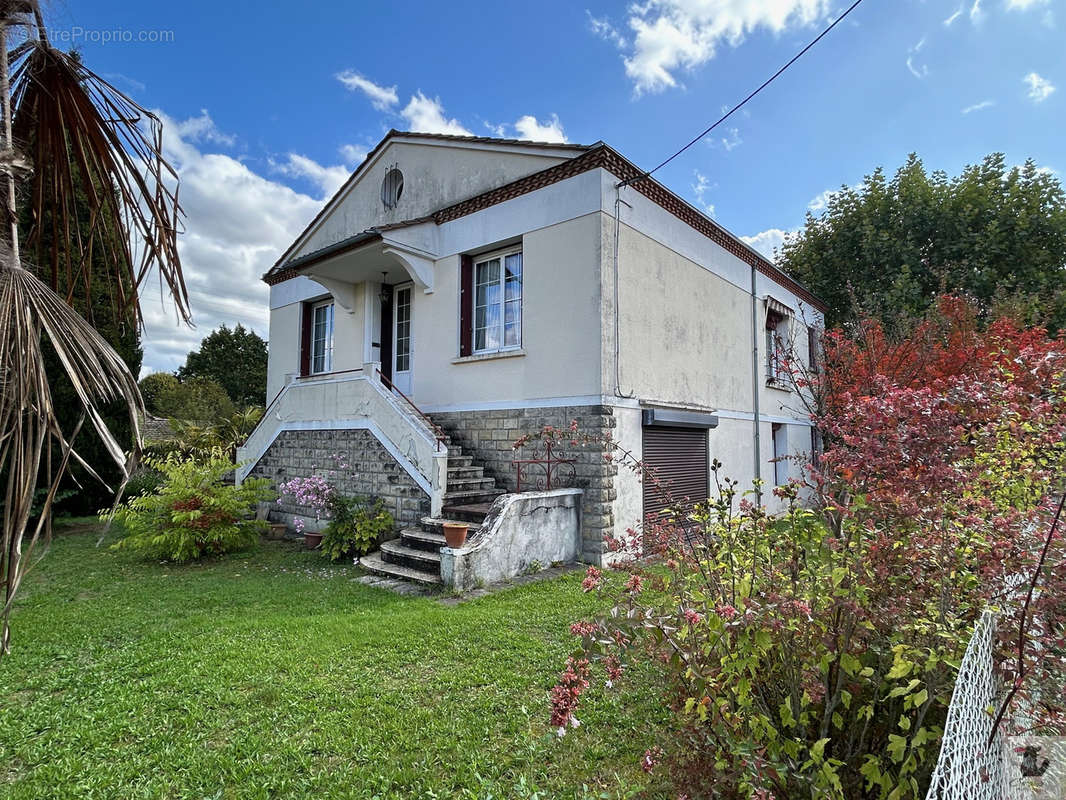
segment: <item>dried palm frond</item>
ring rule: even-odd
[[[159,119],[85,66],[78,57],[52,48],[39,16],[29,46],[12,52],[11,74],[14,143],[25,152],[34,171],[24,183],[31,223],[24,242],[40,269],[39,276],[55,290],[65,287],[68,301],[82,291],[87,301],[95,283],[105,282],[117,308],[140,320],[139,297],[143,282],[156,271],[161,284],[173,298],[181,320],[189,321],[188,298],[176,245],[181,215],[177,194],[177,173],[162,156],[162,127]],[[101,270],[93,252],[104,251],[107,268]]]
[[[0,613],[0,656],[9,650],[12,605],[36,544],[50,536],[51,507],[72,459],[98,480],[99,474],[77,454],[73,444],[86,419],[122,473],[116,504],[141,450],[139,421],[145,410],[136,382],[123,360],[69,302],[83,291],[86,310],[101,283],[106,287],[113,310],[140,319],[139,297],[142,285],[154,269],[174,300],[179,319],[189,321],[188,302],[176,242],[181,211],[177,198],[177,175],[163,157],[160,121],[80,63],[80,59],[51,48],[37,0],[0,0],[0,93],[3,137],[0,143],[0,333],[0,481],[3,485],[0,569],[3,603]],[[55,356],[79,400],[81,414],[68,433],[63,431],[50,386],[60,376],[47,374],[46,348]],[[36,276],[24,267],[20,252],[18,191],[20,182],[25,190],[30,223],[27,243],[45,266]],[[134,441],[128,451],[109,430],[100,409],[119,400],[128,411]],[[9,52],[8,30],[17,25],[27,30],[27,40]],[[47,491],[40,508],[33,508],[38,486]],[[64,286],[65,299],[54,291]]]
[[[37,542],[47,530],[49,516],[43,508],[25,547],[22,535],[30,521],[36,487],[43,472],[48,490],[44,505],[49,506],[71,458],[80,461],[72,444],[86,417],[126,478],[140,453],[139,419],[144,410],[135,379],[119,356],[88,322],[36,277],[16,263],[9,247],[0,246],[0,474],[6,477],[3,500],[3,550],[0,554],[0,578],[5,588],[0,653],[9,649],[9,616],[16,593]],[[83,407],[82,417],[68,436],[62,431],[53,406],[43,349],[47,342],[61,361]],[[128,407],[136,446],[128,453],[110,432],[99,410],[101,406],[119,399]],[[52,452],[54,444],[62,455],[59,465],[41,464],[42,455]],[[91,466],[81,463],[93,475]]]

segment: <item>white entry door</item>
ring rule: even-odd
[[[412,356],[412,336],[411,317],[413,284],[405,284],[394,288],[393,309],[393,349],[392,382],[397,389],[407,395],[411,394]]]

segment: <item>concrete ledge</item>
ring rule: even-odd
[[[547,491],[502,495],[495,500],[481,528],[470,537],[464,547],[457,549],[445,547],[441,549],[441,577],[445,586],[459,592],[513,578],[533,567],[545,568],[556,562],[570,562],[578,560],[581,554],[581,489],[559,489]]]

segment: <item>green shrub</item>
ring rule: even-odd
[[[365,554],[386,534],[393,529],[394,519],[380,499],[371,499],[334,494],[329,500],[331,518],[323,532],[321,550],[332,562]]]
[[[151,494],[157,491],[164,481],[164,477],[161,473],[154,469],[144,467],[139,469],[131,476],[126,485],[124,496],[128,498],[136,497],[147,492]]]
[[[252,517],[257,502],[274,499],[275,495],[266,479],[248,479],[239,487],[223,482],[223,478],[235,467],[227,458],[215,456],[207,460],[146,459],[145,466],[162,474],[162,483],[155,492],[131,497],[115,511],[115,517],[129,534],[112,547],[132,549],[148,556],[182,563],[201,558],[206,555],[218,555],[252,545],[267,524]]]

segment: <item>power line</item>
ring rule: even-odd
[[[673,154],[649,171],[645,172],[639,176],[620,182],[619,186],[625,186],[647,178],[683,153],[728,119],[770,84],[812,48],[852,12],[864,0],[855,0],[852,5],[823,30],[817,37],[810,42],[762,84],[710,126]]]

